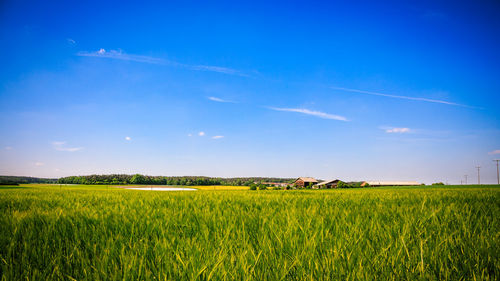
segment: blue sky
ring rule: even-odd
[[[51,177],[97,173],[142,173],[152,175],[259,176],[338,178],[346,180],[415,180],[429,183],[439,181],[458,184],[467,174],[470,182],[478,181],[474,166],[481,166],[481,182],[496,182],[496,169],[492,160],[500,157],[500,41],[500,5],[494,1],[445,2],[399,1],[258,2],[238,3],[234,1],[203,3],[187,1],[165,3],[78,1],[3,1],[0,5],[0,114],[0,174]]]

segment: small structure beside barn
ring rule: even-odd
[[[262,182],[262,184],[269,186],[281,187],[285,187],[291,184],[284,182],[286,183],[278,182]]]
[[[318,189],[333,188],[337,188],[337,186],[340,181],[339,179],[335,179],[335,180],[324,181],[313,186],[313,188]]]
[[[294,183],[294,185],[300,188],[309,187],[307,186],[312,186],[318,183],[319,182],[315,179],[310,177],[299,177]]]

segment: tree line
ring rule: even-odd
[[[253,183],[270,182],[288,183],[293,182],[294,179],[288,178],[276,178],[254,177],[219,178],[217,177],[191,176],[150,176],[138,174],[133,175],[115,174],[109,175],[97,175],[75,176],[64,177],[57,180],[57,183],[64,184],[97,184],[110,185],[133,184],[162,185],[182,185],[186,186],[207,185],[223,185],[248,186]]]
[[[42,178],[31,177],[19,176],[0,176],[0,185],[14,185],[19,184],[40,183],[56,183],[58,179]]]

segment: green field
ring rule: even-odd
[[[71,186],[30,185],[17,187],[0,187],[0,280],[259,280],[500,280],[500,188],[496,186],[385,188],[292,191],[204,190],[193,192],[162,192],[126,190],[103,186]]]

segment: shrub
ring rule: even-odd
[[[348,188],[348,186],[345,182],[341,181],[340,180],[337,184],[337,188]]]

